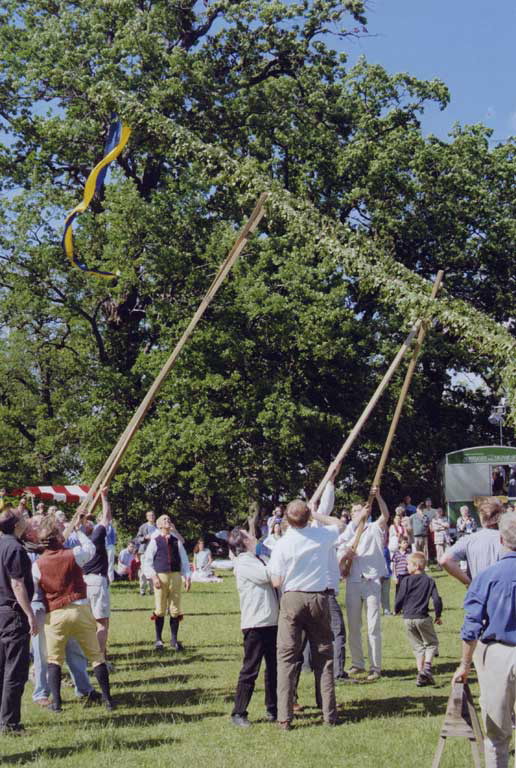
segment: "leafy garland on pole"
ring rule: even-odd
[[[516,340],[506,328],[467,302],[446,296],[444,291],[437,303],[430,298],[431,286],[427,281],[385,253],[375,253],[372,243],[362,243],[357,247],[346,245],[356,236],[348,227],[320,213],[316,207],[307,200],[299,200],[282,186],[263,173],[254,159],[236,160],[220,147],[205,143],[192,132],[160,114],[143,114],[140,105],[133,104],[131,110],[133,124],[142,121],[146,130],[166,137],[177,154],[194,161],[201,162],[206,172],[213,171],[214,181],[219,175],[221,184],[238,186],[254,197],[257,192],[268,190],[270,194],[267,205],[270,217],[282,221],[289,231],[297,234],[331,259],[347,275],[356,277],[366,289],[376,291],[381,302],[390,307],[396,305],[410,323],[420,316],[426,320],[437,319],[443,327],[454,333],[479,354],[492,360],[497,369],[510,406],[509,419],[516,427]]]

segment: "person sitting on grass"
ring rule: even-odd
[[[434,685],[434,679],[431,672],[432,659],[438,650],[438,639],[434,628],[432,619],[429,615],[429,602],[432,598],[435,612],[435,623],[440,625],[443,605],[434,580],[425,574],[426,559],[423,553],[417,552],[408,555],[408,568],[409,574],[401,582],[395,604],[395,614],[402,612],[409,640],[413,648],[417,664],[417,686]]]
[[[79,544],[71,549],[64,549],[65,540],[58,523],[52,516],[44,518],[38,532],[39,541],[45,544],[45,550],[32,566],[32,574],[36,590],[40,587],[47,611],[45,631],[48,665],[47,669],[48,683],[52,697],[50,709],[56,712],[61,712],[61,670],[64,662],[66,645],[69,638],[75,638],[87,658],[92,662],[94,674],[101,688],[103,702],[108,710],[114,709],[115,705],[111,697],[108,668],[98,642],[97,627],[88,598],[82,567],[96,555],[95,545],[81,530],[83,514],[80,508],[69,525],[71,529],[75,528]]]
[[[162,637],[165,616],[168,612],[170,616],[171,642],[172,649],[178,651],[182,650],[182,646],[178,639],[179,622],[183,617],[181,613],[181,577],[183,577],[185,590],[189,591],[191,583],[191,575],[189,562],[185,549],[169,516],[165,514],[159,517],[156,522],[158,533],[153,536],[146,550],[143,565],[145,577],[151,579],[154,587],[155,609],[152,617],[155,622],[155,647],[157,651],[162,651],[164,647]]]
[[[212,566],[213,559],[212,558],[211,550],[205,546],[205,542],[202,537],[198,539],[193,551],[193,572],[191,576],[192,581],[208,583],[218,583],[223,580],[216,576]]]
[[[126,579],[132,581],[136,579],[137,575],[139,562],[137,556],[136,546],[134,541],[130,539],[125,549],[121,550],[118,556],[118,563],[115,569],[115,580],[122,580]]]

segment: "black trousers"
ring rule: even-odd
[[[14,727],[20,725],[20,717],[21,701],[25,685],[28,679],[30,659],[30,638],[28,621],[22,612],[10,608],[0,608],[0,727]]]
[[[277,663],[276,658],[277,626],[266,627],[252,628],[243,630],[244,648],[244,660],[240,671],[232,714],[247,716],[247,708],[253,694],[255,683],[259,673],[262,659],[265,658],[265,708],[276,717],[277,713]]]

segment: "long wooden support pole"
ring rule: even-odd
[[[325,475],[310,500],[310,504],[316,503],[320,498],[329,479],[337,473],[342,463],[368,419],[397,369],[406,353],[420,329],[422,325],[422,320],[418,319],[414,324],[388,369],[355,425],[351,431],[336,457],[331,463]],[[439,281],[439,286],[442,280],[442,273]],[[432,298],[434,298],[433,291],[432,292]]]
[[[265,205],[269,192],[264,192],[259,198],[251,215],[241,230],[233,246],[181,337],[124,431],[91,486],[87,496],[81,506],[91,514],[99,500],[101,488],[109,484],[119,465],[132,438],[138,429],[140,425],[175,363],[180,353],[228,274],[236,262],[251,235],[255,230],[265,214]]]
[[[428,324],[423,322],[420,327],[413,352],[399,396],[395,411],[372,484],[372,488],[380,486],[383,474],[405,402],[416,367],[422,345],[428,329]],[[435,299],[442,284],[444,276],[444,271],[440,270],[436,276],[432,290],[431,299]]]
[[[374,494],[373,489],[380,486],[383,474],[402,411],[415,370],[420,351],[427,331],[428,324],[424,321],[420,327],[412,355],[398,399],[396,407],[372,484],[368,501],[368,508],[372,505]],[[350,549],[356,553],[367,521],[362,519],[358,524]],[[445,271],[440,270],[436,276],[432,290],[431,299],[435,299],[441,286]],[[341,574],[343,578],[347,577],[351,568],[352,560],[346,559],[341,566]]]

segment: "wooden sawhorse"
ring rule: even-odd
[[[452,691],[448,701],[445,719],[440,735],[432,766],[432,768],[439,768],[447,738],[464,738],[469,740],[471,746],[474,768],[482,768],[483,736],[479,719],[473,703],[471,692],[467,683],[454,683],[452,687]]]

